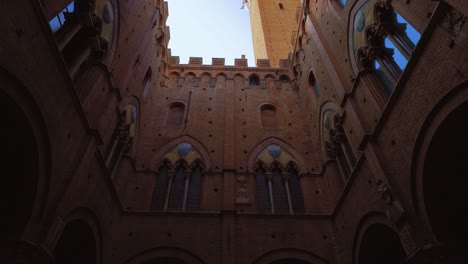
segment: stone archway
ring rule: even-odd
[[[426,119],[420,133],[413,158],[412,173],[413,202],[422,224],[420,228],[424,237],[424,248],[413,257],[415,263],[425,263],[436,260],[440,263],[466,263],[468,259],[464,251],[468,246],[468,229],[466,225],[468,218],[468,195],[466,191],[468,180],[466,176],[468,172],[468,145],[466,116],[468,115],[468,83],[464,82],[452,90],[440,100]]]
[[[19,239],[28,223],[32,213],[36,192],[38,177],[37,172],[39,168],[39,155],[37,143],[31,125],[22,110],[10,97],[0,90],[0,109],[3,114],[3,125],[0,134],[3,140],[2,147],[3,156],[1,170],[3,175],[0,190],[0,207],[6,214],[0,218],[1,228],[1,237],[7,237],[15,239]]]
[[[465,102],[450,113],[441,124],[438,128],[432,139],[428,149],[424,164],[423,179],[423,192],[424,202],[428,218],[434,234],[439,242],[452,243],[468,242],[468,228],[466,224],[468,223],[468,193],[466,189],[468,186],[468,125],[466,121],[468,114],[468,102]]]
[[[373,264],[377,263],[384,264],[394,264],[405,263],[406,258],[406,254],[402,245],[398,234],[391,228],[383,224],[373,224],[367,228],[361,240],[358,255],[358,264]]]
[[[96,238],[92,227],[85,221],[81,219],[76,219],[68,223],[65,227],[56,246],[54,251],[55,263],[58,264],[97,264],[98,255]]]

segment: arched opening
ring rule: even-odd
[[[309,87],[314,90],[316,95],[319,96],[320,94],[320,88],[312,71],[309,74]]]
[[[395,264],[404,263],[406,258],[406,254],[397,233],[388,226],[381,224],[374,224],[367,229],[362,239],[359,252],[359,260],[358,264],[373,264],[377,263],[384,264]]]
[[[2,145],[3,157],[1,161],[2,181],[0,188],[0,208],[4,213],[0,219],[1,228],[0,241],[4,239],[9,240],[19,239],[30,219],[34,204],[37,189],[39,165],[39,157],[38,146],[32,128],[28,119],[20,107],[6,94],[0,90],[0,110],[4,113],[3,124],[0,134],[3,141]]]
[[[84,220],[74,220],[66,225],[58,242],[54,250],[55,262],[57,264],[84,264],[82,263],[90,264],[97,263],[97,245],[93,230]]]
[[[439,242],[446,244],[464,245],[468,244],[468,193],[466,189],[468,186],[468,180],[467,176],[468,172],[468,126],[466,123],[466,117],[468,114],[468,102],[466,102],[458,107],[448,115],[439,127],[433,137],[428,149],[424,164],[423,179],[423,189],[425,209],[434,234]]]
[[[259,86],[260,84],[260,80],[258,76],[254,74],[250,76],[249,79],[249,86]]]
[[[280,77],[281,89],[287,89],[291,88],[291,80],[287,75],[283,75],[281,76]]]

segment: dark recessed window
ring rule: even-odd
[[[256,75],[251,75],[249,78],[249,86],[259,86],[260,84],[260,80],[258,76]]]
[[[284,7],[282,3],[279,3],[279,7],[280,9],[284,9]]]

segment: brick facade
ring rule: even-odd
[[[297,16],[297,32],[289,55],[277,60],[259,59],[256,67],[249,67],[245,58],[236,58],[234,66],[226,66],[223,58],[213,58],[211,64],[194,57],[185,65],[167,47],[171,32],[165,23],[169,12],[167,3],[159,0],[144,1],[128,0],[93,1],[75,0],[75,10],[55,34],[48,23],[71,2],[67,0],[41,0],[37,1],[7,1],[0,4],[0,104],[7,120],[1,130],[5,141],[2,162],[2,233],[0,252],[6,263],[239,263],[269,264],[288,263],[465,263],[468,232],[466,228],[466,179],[468,148],[466,117],[468,110],[467,26],[468,6],[463,0],[430,1],[420,0],[348,0],[344,6],[334,0],[303,1]],[[395,73],[398,78],[387,93],[373,62],[378,61],[391,70],[388,51],[375,44],[403,29],[387,14],[400,14],[421,36],[419,43],[409,51],[406,67]],[[366,26],[360,43],[358,37],[360,22]],[[363,9],[366,19],[355,21]]]

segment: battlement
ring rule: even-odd
[[[212,58],[211,64],[203,64],[203,58],[199,57],[189,57],[189,61],[188,64],[180,64],[180,56],[172,56],[170,48],[168,51],[168,57],[169,66],[175,67],[179,66],[190,67],[215,67],[238,68],[263,69],[273,68],[278,69],[276,68],[287,69],[290,65],[289,59],[281,59],[279,62],[279,67],[272,67],[269,59],[257,59],[257,66],[253,67],[248,67],[248,59],[245,58],[245,55],[242,55],[241,58],[236,58],[234,61],[234,65],[226,65],[226,61],[225,58]]]

